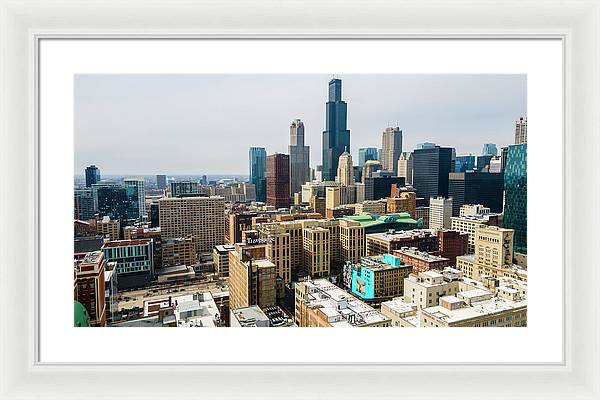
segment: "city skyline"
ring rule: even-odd
[[[326,129],[324,104],[327,100],[326,84],[331,78],[331,74],[304,75],[78,75],[75,79],[75,174],[79,175],[90,164],[98,165],[103,175],[198,174],[248,174],[248,147],[265,147],[268,154],[288,152],[290,122],[299,117],[305,124],[306,145],[310,147],[310,167],[314,167],[322,162],[322,133]],[[526,115],[526,75],[346,75],[337,77],[344,81],[343,99],[348,105],[348,128],[352,136],[350,154],[358,161],[358,148],[370,147],[381,148],[381,132],[388,126],[398,126],[403,132],[403,151],[412,151],[418,143],[429,141],[442,146],[456,147],[456,155],[470,154],[479,155],[484,143],[494,143],[500,148],[513,143],[515,120]],[[194,110],[200,104],[205,112]],[[263,97],[271,99],[272,103],[262,101]]]

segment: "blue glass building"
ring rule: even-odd
[[[378,149],[376,148],[360,148],[359,151],[359,167],[363,167],[366,161],[371,160],[378,160]]]
[[[249,151],[249,182],[255,185],[256,195],[256,200],[260,202],[266,202],[266,158],[267,156],[265,148],[259,147],[251,147]]]
[[[350,152],[350,132],[347,128],[347,106],[346,102],[342,101],[342,81],[339,79],[333,79],[329,82],[328,101],[326,104],[326,129],[323,133],[322,178],[323,181],[334,181],[337,173],[338,163],[340,155],[345,151]]]
[[[97,183],[101,180],[100,171],[95,165],[90,165],[85,169],[85,173],[86,187],[92,187],[92,185]]]
[[[505,193],[504,216],[503,224],[505,228],[515,229],[514,240],[514,251],[527,254],[527,144],[509,145],[504,176],[504,189]]]
[[[492,143],[487,143],[483,145],[482,155],[486,155],[495,156],[497,155],[497,148],[496,144]]]
[[[475,167],[476,157],[472,155],[467,155],[469,156],[457,156],[455,160],[455,167],[454,172],[459,173],[460,173],[473,170]]]

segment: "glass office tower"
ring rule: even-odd
[[[332,79],[329,83],[329,96],[326,105],[326,129],[323,133],[323,137],[322,174],[322,181],[334,181],[337,173],[338,163],[340,155],[345,151],[350,152],[350,132],[347,128],[347,106],[346,102],[342,101],[342,81],[339,79]]]
[[[260,202],[266,202],[266,157],[267,157],[265,148],[259,147],[251,147],[249,151],[249,175],[250,183],[255,184],[256,196],[256,200]]]
[[[527,254],[527,144],[509,145],[504,175],[504,189],[505,193],[504,216],[503,224],[505,228],[515,229],[514,240],[514,251]]]

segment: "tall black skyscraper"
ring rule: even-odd
[[[439,196],[448,197],[448,185],[449,173],[452,172],[452,160],[453,148],[444,148],[436,146],[432,148],[426,148],[416,149],[413,153],[413,186],[417,192],[417,197],[424,198],[427,203],[429,203],[429,198]]]
[[[326,104],[326,129],[323,134],[322,181],[334,181],[336,176],[339,157],[345,151],[350,152],[350,132],[347,128],[347,106],[346,102],[342,101],[342,81],[339,79],[332,79],[329,83],[328,101]]]
[[[100,171],[95,165],[90,165],[85,169],[85,173],[86,187],[92,187],[92,185],[97,183],[101,180]]]

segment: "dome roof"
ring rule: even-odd
[[[90,326],[89,322],[90,318],[88,313],[84,306],[80,303],[78,301],[74,301],[74,327],[88,327]]]

